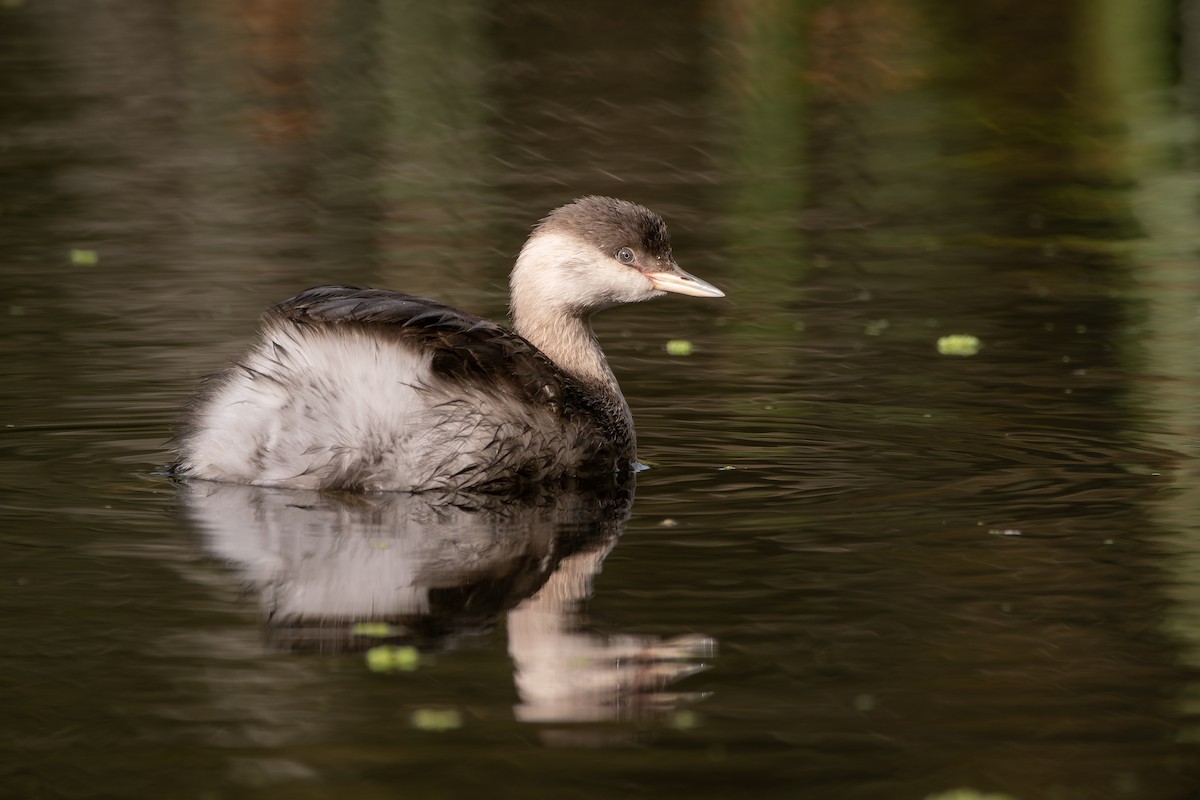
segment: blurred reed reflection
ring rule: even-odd
[[[593,581],[623,530],[633,501],[633,485],[549,495],[519,501],[485,496],[393,493],[336,495],[191,481],[180,486],[180,497],[211,554],[235,564],[259,599],[271,647],[294,652],[362,650],[385,642],[415,645],[425,650],[443,650],[505,619],[519,702],[516,718],[530,722],[594,721],[627,718],[672,708],[693,696],[665,691],[670,684],[705,667],[695,660],[713,655],[715,644],[709,637],[689,634],[671,638],[623,633],[605,635],[588,631],[581,605],[591,595]],[[364,635],[365,623],[387,623],[387,635]]]

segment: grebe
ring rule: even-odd
[[[269,309],[262,318],[259,338],[240,363],[209,379],[193,400],[177,440],[176,474],[217,481],[302,489],[365,491],[467,490],[505,493],[536,484],[625,472],[635,464],[636,440],[630,411],[589,324],[592,312],[673,293],[703,297],[723,297],[721,290],[681,270],[672,256],[669,233],[661,217],[644,207],[618,199],[588,196],[556,209],[536,225],[519,254],[510,278],[510,311],[515,331],[428,299],[384,290],[331,285],[310,289]]]

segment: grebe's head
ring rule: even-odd
[[[672,256],[669,231],[660,216],[637,204],[613,198],[588,196],[556,209],[537,224],[523,248],[511,276],[512,308],[514,323],[529,315],[562,314],[580,317],[615,305],[645,301],[668,292],[703,297],[723,297],[724,293],[712,285],[683,271]]]

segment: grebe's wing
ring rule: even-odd
[[[301,326],[349,326],[377,335],[394,337],[430,354],[433,374],[468,387],[481,384],[493,390],[505,390],[523,402],[547,404],[562,412],[568,381],[553,363],[528,341],[503,326],[429,299],[387,290],[339,286],[323,286],[309,289],[272,307],[263,318],[267,321],[286,320]]]

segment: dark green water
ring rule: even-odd
[[[921,799],[963,786],[1019,799],[1196,798],[1200,781],[1200,5],[1194,2],[752,2],[584,3],[85,2],[18,0],[0,3],[0,467],[0,795],[25,798],[731,797]],[[564,497],[535,508],[445,509],[398,497],[350,502],[172,484],[158,476],[177,411],[199,379],[239,353],[263,308],[312,284],[342,282],[402,289],[502,317],[508,267],[530,224],[554,206],[585,193],[615,194],[656,208],[670,223],[680,264],[728,292],[724,302],[673,298],[605,313],[596,325],[636,416],[643,461],[635,497]],[[372,671],[355,621],[390,619],[411,670]],[[960,332],[984,342],[974,357],[938,355],[937,339]],[[691,341],[690,357],[668,355],[670,339]]]

